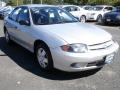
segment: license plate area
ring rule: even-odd
[[[106,21],[110,22],[112,20],[110,19],[106,19]]]

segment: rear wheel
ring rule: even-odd
[[[49,71],[53,69],[53,62],[51,54],[49,48],[44,44],[40,44],[36,47],[36,51],[35,55],[36,53],[36,57],[40,66],[41,69],[44,70]]]
[[[7,44],[11,44],[12,42],[10,38],[10,36],[7,30],[5,30],[4,34],[5,32],[5,39]]]
[[[85,23],[86,21],[86,17],[85,16],[81,16],[80,18],[80,22],[81,22]]]

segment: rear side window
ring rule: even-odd
[[[79,11],[79,8],[77,7],[72,6],[71,9],[71,11]]]
[[[65,7],[64,9],[69,12],[71,11],[71,8],[69,7]]]
[[[16,21],[18,15],[21,10],[21,8],[17,8],[13,10],[9,16],[9,20],[10,19],[14,21]]]
[[[111,11],[113,10],[113,7],[105,7],[106,10]]]

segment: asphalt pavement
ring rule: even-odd
[[[0,90],[120,90],[120,50],[118,53],[116,56],[116,57],[112,64],[108,65],[106,65],[101,69],[82,72],[70,73],[64,72],[57,70],[50,72],[41,71],[37,62],[37,61],[34,60],[33,56],[34,55],[22,47],[16,44],[14,44],[11,46],[7,45],[4,38],[3,29],[3,21],[0,21]],[[95,25],[99,27],[104,29],[112,34],[114,39],[115,40],[120,44],[120,30],[118,26],[107,26],[97,25],[95,24]],[[88,23],[90,24],[94,24],[94,23]]]

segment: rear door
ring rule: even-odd
[[[7,20],[6,18],[4,22],[6,27],[7,27],[8,33],[9,33],[11,37],[10,38],[14,40],[18,39],[16,34],[17,24],[17,20],[16,22],[19,12],[22,10],[20,9],[22,8],[18,7],[14,9],[8,17]]]

